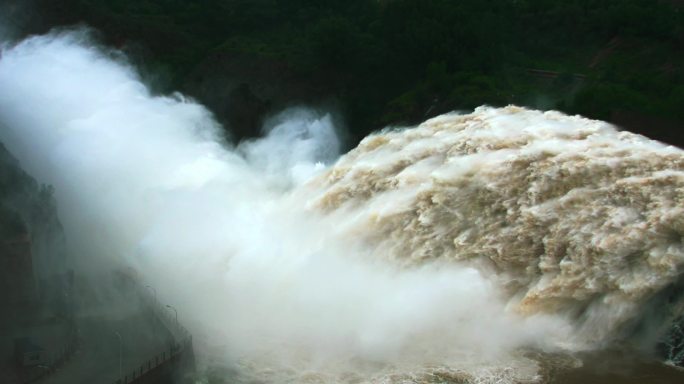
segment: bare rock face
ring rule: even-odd
[[[614,337],[639,316],[644,304],[678,282],[684,263],[684,152],[600,122],[553,112],[544,113],[516,107],[498,109],[483,107],[469,115],[443,115],[411,129],[389,130],[369,136],[326,173],[308,185],[314,192],[313,207],[329,214],[355,218],[343,229],[361,238],[374,249],[377,257],[394,259],[409,266],[435,259],[478,266],[500,284],[520,314],[557,313],[579,320],[579,334],[583,339],[601,342]]]

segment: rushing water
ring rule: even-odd
[[[510,106],[504,109],[480,108],[471,114],[440,116],[413,129],[376,134],[369,137],[312,184],[324,192],[315,197],[314,205],[331,214],[353,215],[350,232],[362,225],[365,242],[375,247],[377,257],[390,257],[408,265],[439,259],[470,264],[485,272],[510,294],[512,309],[521,314],[560,313],[573,321],[573,341],[594,344],[612,340],[632,320],[640,316],[654,295],[678,283],[684,258],[684,151],[626,132],[620,132],[606,123],[550,112],[543,113]]]
[[[655,371],[653,382],[681,376],[676,369],[651,361],[657,342],[681,313],[681,272],[684,261],[684,152],[593,120],[515,107],[478,109],[472,113],[444,115],[413,128],[389,129],[366,137],[357,148],[339,158],[336,130],[327,114],[300,109],[285,111],[266,122],[264,138],[232,146],[205,108],[181,96],[152,96],[120,54],[93,47],[86,34],[73,32],[37,37],[3,49],[0,68],[0,137],[31,175],[54,186],[75,266],[83,270],[132,267],[158,291],[161,300],[176,305],[180,319],[194,332],[201,364],[209,375],[234,382],[456,383],[463,382],[513,383],[601,381],[618,370],[627,383]]]

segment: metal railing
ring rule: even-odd
[[[192,336],[188,330],[178,322],[176,313],[173,317],[163,304],[157,300],[155,291],[154,296],[150,295],[145,288],[148,287],[136,282],[140,296],[154,313],[159,321],[168,329],[174,339],[173,343],[168,349],[164,350],[145,361],[138,367],[129,371],[121,377],[115,380],[113,384],[127,384],[132,383],[151,374],[156,370],[163,367],[166,364],[180,358],[180,356],[184,351],[192,349]]]
[[[149,359],[137,368],[130,371],[113,383],[115,384],[125,384],[132,383],[152,373],[157,369],[165,365],[166,363],[178,358],[184,350],[192,348],[192,336],[188,334],[188,337],[184,339],[179,343],[175,343],[167,350]]]

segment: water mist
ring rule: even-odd
[[[632,284],[656,270],[674,280],[681,265],[683,158],[681,151],[626,134],[598,122],[518,109],[480,109],[471,115],[439,117],[415,129],[377,133],[335,163],[340,148],[332,119],[324,113],[303,109],[286,110],[266,123],[265,138],[234,145],[226,141],[209,111],[181,95],[153,96],[120,53],[96,47],[85,33],[76,31],[34,37],[3,49],[0,61],[0,123],[4,125],[0,138],[32,176],[55,187],[60,214],[78,269],[133,268],[179,311],[179,316],[197,337],[200,356],[232,368],[240,376],[273,382],[312,380],[329,381],[399,381],[440,370],[484,380],[538,380],[537,363],[522,355],[524,349],[554,350],[588,348],[587,325],[595,320],[607,336],[614,325],[601,314],[577,325],[577,307],[601,310],[592,300],[627,303],[623,290],[609,291],[617,283]],[[583,237],[567,225],[578,222],[584,235],[595,229],[589,218],[602,208],[582,210],[573,201],[583,195],[603,205],[612,184],[624,185],[625,190],[660,180],[668,186],[659,195],[662,230],[672,236],[651,242],[636,229],[626,234],[633,242],[619,248],[616,239]],[[586,242],[619,258],[641,250],[648,264],[637,263],[631,280],[575,276],[575,286],[601,284],[573,295],[566,274],[579,262],[571,255]],[[604,214],[619,235],[627,223],[655,211],[647,203]],[[592,181],[580,180],[581,169],[598,156],[603,171]],[[619,306],[629,318],[646,296],[634,296],[633,306]],[[641,163],[645,157],[653,160],[645,171],[624,164]],[[587,259],[600,260],[600,253],[577,252]],[[549,252],[564,243],[565,254]],[[571,173],[573,186],[559,179]],[[586,153],[580,165],[572,154]],[[662,286],[652,283],[647,289],[655,292]],[[591,271],[604,265],[587,263]]]

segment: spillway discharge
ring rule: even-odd
[[[600,347],[647,329],[645,339],[652,340],[664,324],[681,313],[677,295],[684,258],[684,152],[593,120],[519,108],[479,108],[472,113],[440,116],[413,128],[388,129],[365,138],[358,147],[337,160],[340,145],[330,115],[305,109],[287,110],[266,122],[264,138],[231,145],[208,110],[181,95],[154,96],[120,53],[95,47],[85,32],[56,32],[4,47],[0,59],[0,138],[31,175],[53,186],[77,268],[133,268],[158,289],[162,300],[175,304],[195,335],[204,361],[219,361],[242,377],[266,381],[381,382],[428,381],[438,377],[448,381],[518,382],[542,380],[539,363],[529,357],[529,351],[573,351]],[[658,307],[662,322],[643,328],[645,309]]]

